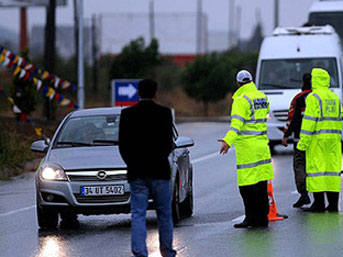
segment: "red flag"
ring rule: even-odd
[[[54,97],[54,99],[58,101],[60,97],[60,96],[57,92]]]
[[[23,79],[25,81],[29,79],[30,75],[29,71],[28,73],[27,71]]]
[[[20,115],[20,120],[24,120],[27,121],[28,120],[28,116],[26,114],[22,113]]]
[[[73,108],[74,104],[74,102],[72,101],[68,104],[67,108]]]

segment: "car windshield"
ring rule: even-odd
[[[97,115],[95,116],[91,116],[79,117],[71,118],[66,121],[58,135],[55,145],[57,147],[91,146],[108,145],[118,145],[118,136],[120,115]]]
[[[313,68],[322,68],[328,71],[331,77],[331,83],[330,87],[336,88],[339,87],[338,78],[337,67],[335,58],[316,58],[314,59],[294,59],[272,60],[263,60],[261,64],[259,83],[259,89],[300,89],[302,85],[302,77],[304,73],[310,73]]]

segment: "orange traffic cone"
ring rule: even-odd
[[[283,220],[284,219],[289,217],[286,215],[281,215],[277,213],[277,208],[276,203],[274,197],[272,183],[271,179],[270,181],[269,179],[267,188],[269,203],[269,209],[268,220],[271,221]]]

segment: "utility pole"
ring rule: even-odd
[[[85,104],[84,83],[84,61],[83,40],[83,0],[78,0],[78,52],[78,82],[77,95],[77,99],[78,105],[81,110],[85,108]]]
[[[234,23],[235,19],[234,14],[235,10],[235,1],[233,0],[229,0],[229,17],[228,22],[229,20],[228,33],[228,49],[229,49],[233,46],[234,42]]]
[[[279,25],[279,0],[274,0],[274,28],[277,28]]]
[[[201,54],[202,52],[202,0],[197,0],[197,31],[196,52],[197,54]]]
[[[237,45],[240,49],[240,40],[241,24],[241,16],[242,10],[241,6],[237,6],[236,11],[236,35],[237,41]]]
[[[50,0],[48,5],[47,8],[46,23],[45,30],[45,43],[44,62],[44,66],[47,71],[51,73],[55,73],[55,55],[56,27],[56,0]],[[45,97],[45,113],[47,121],[51,120],[54,116],[52,111],[51,109],[51,105],[49,97]]]
[[[20,10],[20,51],[24,51],[28,49],[28,41],[27,24],[27,8],[25,7],[21,7]]]
[[[97,37],[96,28],[96,16],[95,13],[92,17],[92,24],[91,28],[92,28],[91,32],[92,36],[92,50],[93,68],[93,92],[95,93],[97,92],[98,76],[97,70],[98,66],[98,59],[97,61],[98,53]]]
[[[154,4],[154,0],[150,0],[149,5],[149,22],[150,28],[149,26],[150,30],[150,40],[152,41],[155,37],[155,19]]]
[[[78,84],[78,75],[77,77],[78,71],[78,10],[77,1],[79,0],[73,0],[74,10],[74,39],[75,55],[74,59],[75,69],[75,73],[74,71],[75,77],[75,82],[77,86]]]

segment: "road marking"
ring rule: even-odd
[[[232,220],[231,219],[231,223],[242,222],[243,222],[243,221],[245,217],[245,215],[241,215],[243,216],[240,216]]]
[[[219,152],[214,152],[216,153],[209,154],[199,158],[192,160],[193,165],[194,164],[208,159],[212,158],[216,156],[219,156]]]
[[[297,194],[299,193],[295,190],[296,191],[292,191],[291,194]]]
[[[36,205],[32,205],[32,206],[27,207],[12,211],[5,213],[0,214],[0,218],[3,217],[10,216],[10,215],[25,211],[35,208]]]

